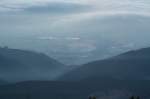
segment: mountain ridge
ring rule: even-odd
[[[48,79],[52,80],[54,78],[59,75],[66,70],[66,69],[65,65],[55,60],[44,54],[31,51],[22,50],[6,48],[0,48],[0,78],[3,78],[9,81],[18,81],[31,80],[46,79],[44,80]],[[54,74],[55,72],[55,76]]]
[[[150,68],[150,48],[142,48],[142,49],[130,51],[107,59],[101,60],[96,61],[85,64],[76,69],[71,71],[60,78],[60,79],[65,80],[73,80],[73,81],[86,79],[94,77],[96,77],[96,76],[100,78],[103,77],[111,77],[117,79],[139,79],[143,80],[146,79],[150,79],[150,72],[149,74]]]

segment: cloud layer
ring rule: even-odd
[[[56,5],[59,10],[59,7],[67,7],[69,6],[78,8],[79,6],[75,6],[72,4],[80,5],[80,6],[83,5],[87,4],[92,6],[96,8],[97,8],[98,11],[111,11],[109,10],[113,11],[115,10],[120,11],[124,10],[125,11],[149,11],[150,9],[150,1],[144,0],[143,1],[139,0],[126,0],[122,1],[118,0],[12,0],[14,1],[10,0],[1,0],[0,5],[0,9],[4,11],[6,10],[7,11],[8,9],[13,10],[19,8],[17,9],[22,8],[28,8],[33,9],[35,6],[36,10],[38,7],[39,11],[41,9],[45,9],[45,7],[56,7]],[[67,3],[69,4],[66,4]]]
[[[109,56],[113,54],[128,50],[130,49],[137,48],[149,45],[150,29],[150,1],[146,0],[100,0],[1,0],[0,5],[0,45],[7,45],[11,47],[28,49],[32,49],[48,53],[53,56],[53,51],[58,51],[55,53],[66,53],[61,56],[67,56],[67,54],[71,56],[76,56],[83,54],[83,57],[88,56],[94,59],[96,55],[91,53],[102,53],[98,56]],[[52,53],[49,52],[52,50]],[[59,56],[55,58],[59,58]],[[61,58],[64,59],[64,57]]]
[[[38,0],[34,0],[28,1],[28,0],[26,1],[22,0],[18,1],[20,0],[16,0],[12,2],[9,0],[4,1],[4,0],[0,3],[0,12],[5,12],[20,11],[26,11],[34,13],[34,12],[39,13],[61,13],[78,11],[82,10],[80,11],[87,9],[85,8],[89,9],[89,6],[85,4],[83,4],[71,2],[58,1],[56,0],[57,1],[43,0],[45,1]]]

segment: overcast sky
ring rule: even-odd
[[[146,0],[1,0],[0,3],[0,35],[13,36],[20,35],[36,34],[40,33],[44,35],[44,33],[49,33],[51,37],[51,34],[62,35],[68,35],[73,34],[78,32],[78,34],[85,32],[94,32],[100,33],[104,31],[97,29],[97,31],[93,30],[93,27],[97,27],[106,28],[105,24],[107,21],[107,25],[108,29],[107,30],[113,26],[112,24],[118,25],[114,22],[113,24],[111,20],[109,24],[107,19],[108,17],[119,16],[127,17],[134,19],[138,19],[135,21],[131,21],[135,27],[133,28],[138,28],[136,27],[139,21],[143,21],[143,18],[136,17],[139,16],[146,17],[145,21],[150,15],[150,1]],[[143,30],[148,26],[142,25],[141,25],[141,29],[139,30]],[[125,25],[126,28],[122,28],[122,32],[123,30],[131,26],[127,25]],[[88,27],[87,31],[83,31],[83,29],[87,27],[86,25],[88,25]],[[110,32],[109,35],[113,36],[114,34]],[[118,19],[119,20],[123,26],[123,23]],[[95,22],[95,21],[99,20],[99,22]],[[133,16],[136,18],[132,18]],[[127,19],[129,22],[128,18]]]
[[[142,19],[136,17],[139,16],[149,18],[150,14],[150,1],[146,0],[94,0],[1,0],[0,3],[0,34],[3,35],[1,34],[8,36],[20,34],[22,33],[22,35],[29,34],[47,33],[52,34],[64,35],[65,34],[60,34],[60,32],[65,33],[70,33],[66,35],[69,35],[77,30],[79,30],[76,32],[89,32],[89,30],[94,32],[96,31],[93,31],[92,27],[104,27],[104,22],[108,17],[119,16],[128,17],[133,16],[137,16],[133,19],[137,19],[138,21],[142,21]],[[101,19],[104,21],[98,23],[93,20]],[[87,31],[82,31],[86,26],[89,23]],[[97,30],[98,33],[102,32],[101,30]],[[144,24],[141,28],[145,28]],[[108,28],[111,27],[108,23]],[[136,23],[135,21],[135,26],[137,26]],[[110,33],[108,33],[112,35],[114,34]],[[130,25],[126,25],[126,27],[128,26]]]
[[[57,51],[58,54],[65,53],[69,53],[63,56],[71,55],[79,53],[79,57],[82,53],[86,54],[80,57],[87,57],[87,55],[92,52],[99,52],[101,57],[104,54],[114,53],[112,54],[118,53],[129,50],[143,47],[150,46],[150,27],[150,1],[148,0],[0,0],[0,46],[4,45],[15,48],[19,48],[35,50],[48,53],[52,57],[53,51]],[[59,56],[54,58],[60,58]],[[49,52],[52,50],[51,54]]]
[[[76,5],[76,7],[82,6],[85,7],[85,5],[90,5],[86,7],[91,13],[94,12],[99,12],[104,13],[104,11],[108,11],[108,12],[112,13],[112,11],[119,12],[124,11],[126,13],[132,13],[130,12],[139,13],[137,14],[142,13],[148,15],[149,15],[150,5],[150,1],[146,0],[1,0],[0,5],[0,11],[11,11],[22,10],[35,7],[35,8],[39,9],[43,9],[47,6],[51,6],[50,8],[52,9],[52,4],[58,2],[56,3],[61,3],[61,7],[63,6],[65,8],[67,6],[69,6],[69,4],[67,5],[65,4],[69,2],[71,7],[72,6]],[[54,6],[60,8],[59,7],[60,5],[59,6],[56,5]],[[96,9],[91,11],[92,8],[94,8]],[[57,8],[54,8],[54,7],[53,5],[53,10]],[[82,7],[81,8],[80,10],[82,10]],[[90,6],[91,8],[88,7]],[[77,7],[76,9],[78,9]]]

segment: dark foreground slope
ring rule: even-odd
[[[128,52],[108,59],[104,60],[97,61],[86,64],[68,73],[60,78],[61,80],[70,81],[88,80],[95,78],[101,80],[106,77],[113,78],[113,79],[132,80],[149,80],[150,78],[150,48],[145,48],[143,49],[137,50]]]
[[[88,99],[88,96],[93,95],[103,99],[128,99],[129,96],[134,95],[138,95],[142,97],[144,99],[149,99],[150,97],[150,90],[149,92],[150,87],[149,85],[150,81],[137,81],[111,80],[103,80],[99,82],[98,81],[84,82],[58,82],[40,81],[35,81],[25,82],[14,84],[2,86],[0,86],[0,99]]]
[[[16,81],[33,80],[50,80],[56,77],[62,73],[65,69],[65,66],[57,61],[49,57],[44,54],[30,51],[21,50],[5,48],[0,48],[0,78],[10,81]]]

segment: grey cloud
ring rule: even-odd
[[[149,45],[150,28],[148,27],[150,24],[150,17],[148,16],[137,15],[125,14],[120,15],[116,14],[118,15],[106,16],[103,17],[98,15],[88,18],[73,20],[75,21],[71,21],[65,22],[67,21],[61,22],[61,27],[60,24],[56,25],[58,27],[52,28],[55,30],[57,29],[58,32],[62,32],[63,29],[64,31],[64,33],[68,33],[68,35],[72,33],[72,35],[78,35],[86,37],[87,35],[87,38],[93,38],[94,40],[98,40],[102,38],[106,39],[107,40],[113,40],[117,42],[125,42],[126,44],[130,44],[131,42],[136,44],[136,46],[141,47]],[[60,27],[59,29],[56,28]],[[73,33],[71,32],[72,30],[73,32]],[[67,32],[70,31],[69,33]]]
[[[20,5],[15,4],[13,5],[0,5],[0,8],[7,9],[9,9],[11,11],[15,11],[17,10],[21,12],[32,13],[32,14],[37,13],[46,13],[50,14],[50,13],[54,14],[58,14],[58,13],[62,14],[65,13],[69,13],[80,12],[87,11],[92,8],[90,5],[80,4],[76,3],[62,2],[48,2],[47,4],[43,4],[39,5],[41,4],[27,5],[22,5],[24,4]]]
[[[47,12],[53,13],[57,13],[72,12],[81,11],[85,10],[90,6],[77,4],[71,3],[49,3],[49,4],[42,6],[34,6],[24,9],[27,11],[32,12],[36,12],[40,13],[38,12],[42,13]]]

